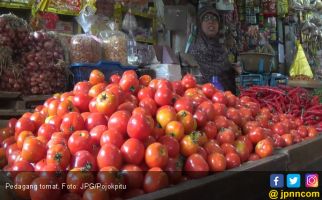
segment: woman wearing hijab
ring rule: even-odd
[[[235,72],[236,72],[233,66],[229,63],[228,59],[228,55],[223,45],[219,43],[219,29],[220,17],[217,11],[213,7],[207,6],[200,9],[198,16],[199,16],[198,29],[196,40],[191,45],[188,51],[188,54],[192,55],[198,65],[200,72],[202,75],[204,83],[211,82],[213,76],[217,76],[224,90],[228,90],[236,94]]]

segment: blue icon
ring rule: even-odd
[[[284,186],[284,175],[282,174],[271,174],[270,177],[270,187],[273,188],[283,188]]]
[[[301,184],[301,178],[300,174],[288,174],[287,177],[287,187],[290,188],[300,188]]]

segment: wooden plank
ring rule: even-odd
[[[13,99],[17,98],[22,94],[19,92],[14,92],[0,91],[0,99]]]
[[[287,84],[292,87],[296,87],[311,88],[322,88],[322,82],[317,80],[288,80],[288,83]]]

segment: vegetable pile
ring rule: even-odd
[[[195,78],[189,74],[184,76],[182,80],[173,82],[163,79],[152,79],[148,74],[138,77],[135,71],[125,71],[122,76],[112,75],[107,83],[103,73],[94,69],[90,74],[89,81],[78,82],[72,91],[56,95],[46,100],[44,104],[36,107],[33,113],[26,113],[19,119],[11,119],[7,127],[0,130],[0,167],[13,181],[16,186],[15,192],[18,197],[26,199],[90,199],[94,196],[99,196],[103,199],[114,198],[129,198],[151,192],[192,179],[200,178],[211,174],[238,167],[244,162],[257,160],[272,155],[273,150],[316,137],[318,133],[314,127],[303,125],[302,120],[291,114],[272,113],[269,108],[261,106],[254,98],[246,96],[238,97],[228,91],[224,92],[217,90],[211,83],[197,85]],[[55,185],[62,190],[50,188],[42,189],[39,185]],[[24,191],[21,185],[33,185]],[[95,183],[97,187],[87,187]],[[117,190],[110,185],[118,186]]]
[[[272,113],[283,113],[288,114],[295,117],[300,117],[304,124],[309,125],[314,125],[320,130],[322,130],[322,104],[320,104],[320,100],[318,95],[311,95],[308,90],[298,87],[294,88],[280,85],[279,87],[257,86],[251,87],[242,91],[240,96],[248,96],[261,105],[261,107],[268,107]]]
[[[19,91],[25,94],[51,94],[64,91],[66,80],[66,65],[64,61],[64,51],[60,42],[53,34],[42,32],[30,32],[29,28],[26,21],[11,14],[0,15],[0,73],[0,89],[7,91]]]

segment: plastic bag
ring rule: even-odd
[[[104,58],[107,60],[112,61],[119,62],[124,65],[126,65],[128,56],[127,52],[128,42],[128,38],[126,34],[118,30],[116,26],[118,26],[113,22],[111,22],[107,25],[110,27],[110,31],[103,31],[100,33],[100,37],[103,43],[103,50]]]
[[[304,51],[302,46],[298,41],[297,48],[297,52],[294,60],[290,70],[290,76],[293,77],[301,75],[309,76],[307,77],[313,78],[313,74],[310,66],[308,62]]]
[[[81,12],[79,16],[76,18],[77,22],[81,25],[85,34],[76,35],[72,37],[71,41],[70,58],[72,63],[95,63],[101,60],[101,44],[100,40],[96,37],[90,34],[91,27],[94,22],[95,22],[97,18],[95,15],[95,10],[90,7],[91,6],[86,6]]]
[[[127,49],[128,47],[128,56],[127,58],[128,64],[133,65],[139,65],[139,60],[137,44],[133,34],[131,30],[129,36],[128,40],[128,44]]]
[[[134,31],[136,30],[138,26],[137,23],[135,16],[131,14],[130,9],[125,16],[122,23],[122,29],[127,32]]]

